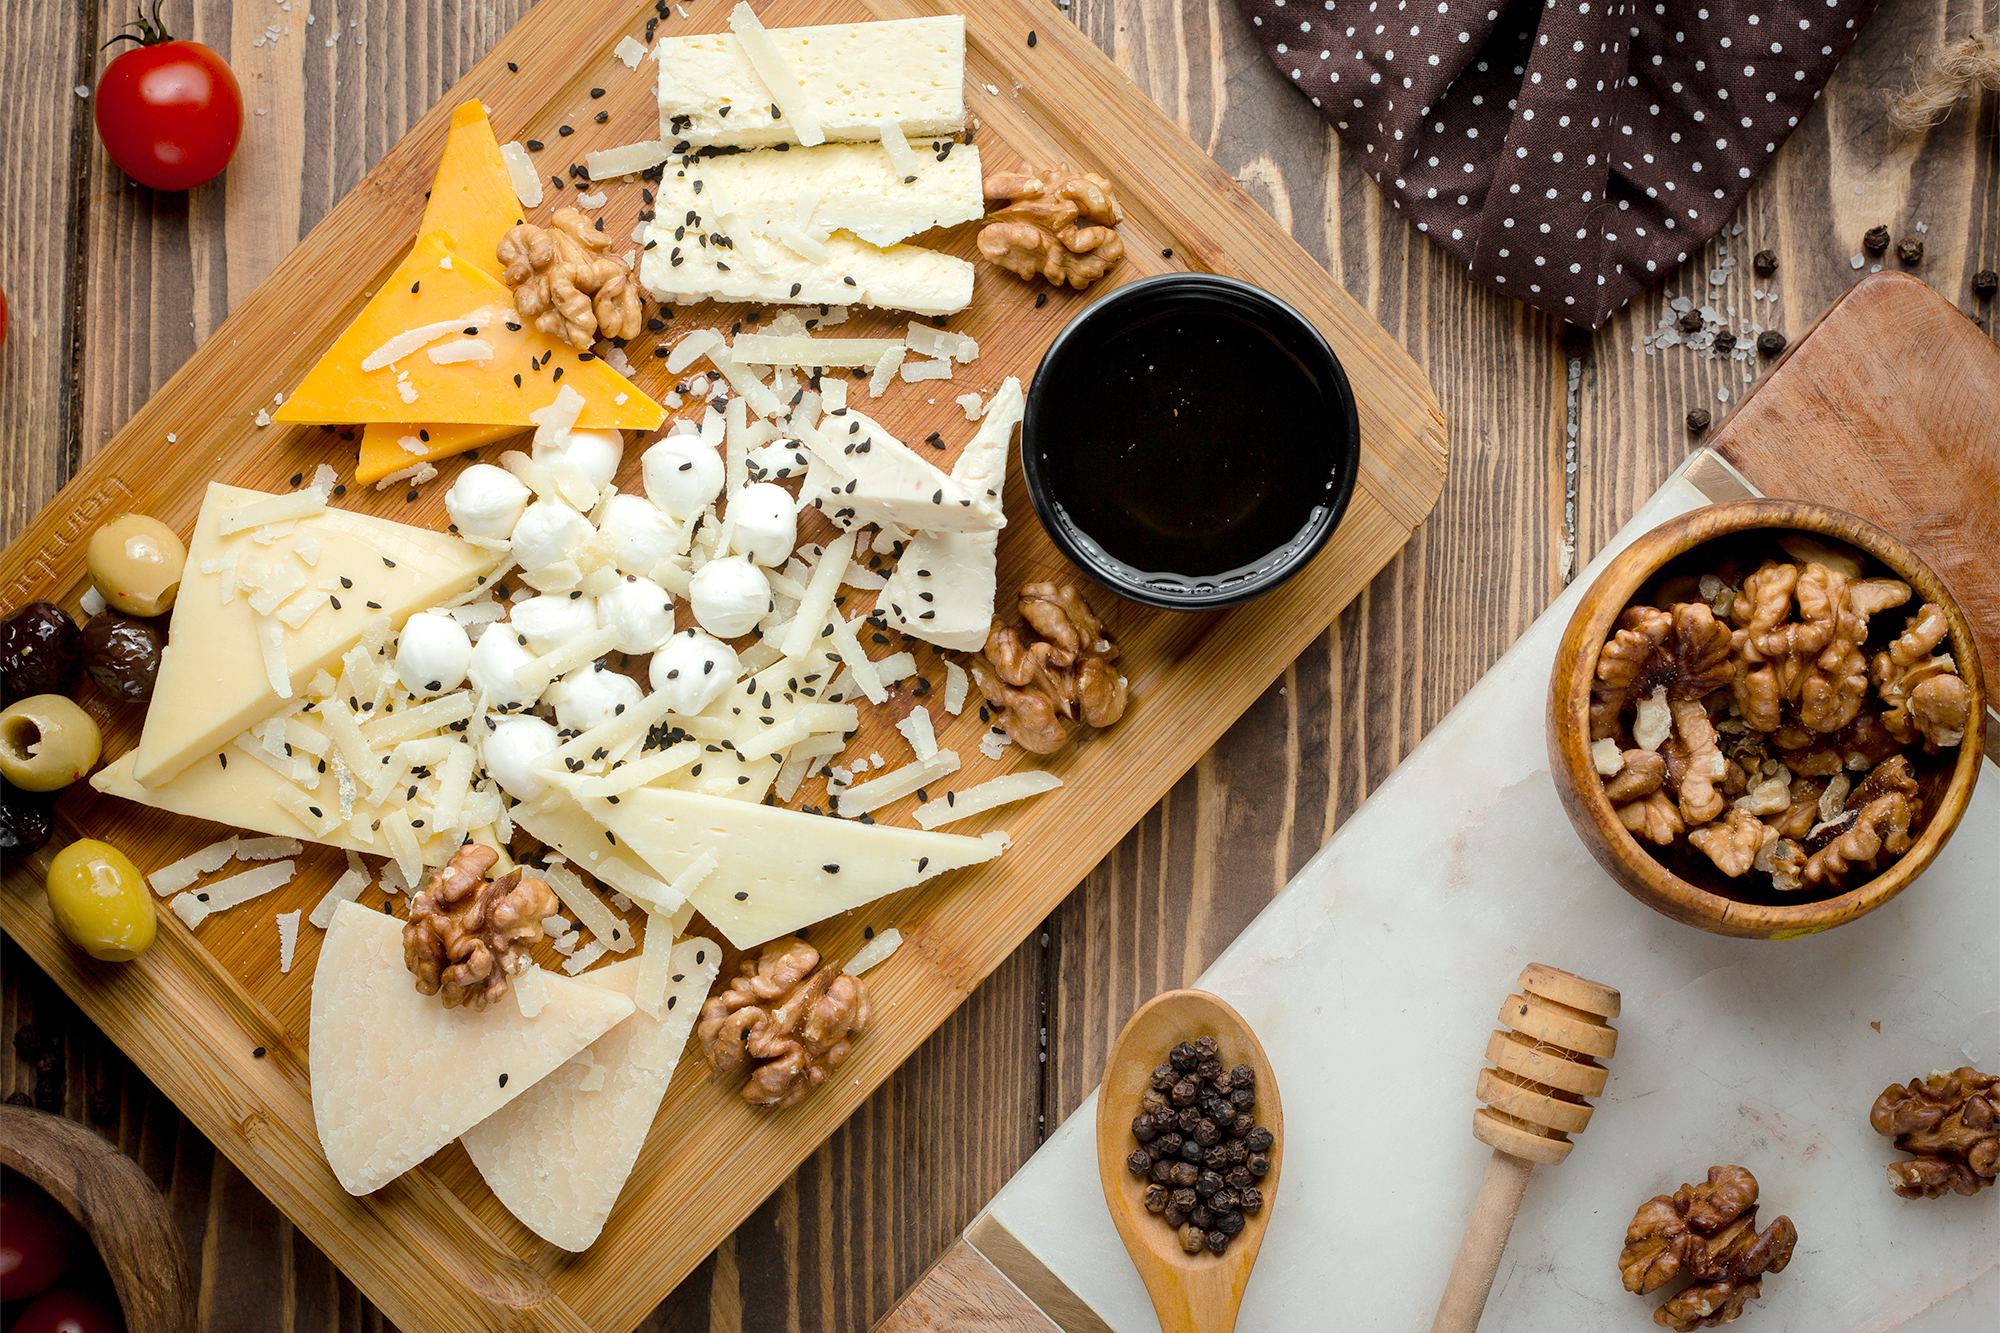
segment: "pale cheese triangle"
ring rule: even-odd
[[[312,828],[277,798],[293,785],[266,765],[230,747],[195,762],[160,785],[148,788],[132,777],[136,751],[130,751],[91,775],[90,784],[99,791],[161,810],[275,836],[284,836],[387,857],[395,853],[379,828],[369,828],[366,842],[357,836],[352,819]],[[423,861],[428,866],[444,866],[456,848],[455,841],[435,835],[418,843]],[[337,776],[330,771],[306,798],[324,810],[338,814],[340,797]],[[357,803],[358,810],[377,810],[363,801]],[[300,720],[311,726],[310,715],[301,715]]]
[[[494,557],[455,536],[336,509],[296,521],[290,535],[265,546],[247,529],[224,537],[217,532],[222,517],[268,496],[256,491],[211,482],[195,526],[162,660],[131,775],[141,784],[157,787],[278,709],[287,697],[274,691],[259,638],[259,622],[280,624],[292,698],[317,671],[329,668],[358,640],[368,623],[386,615],[396,628],[410,615],[471,589],[494,564]],[[304,577],[298,598],[325,598],[325,602],[295,629],[254,612],[245,590],[224,598],[233,571],[204,572],[204,566],[253,560]],[[305,565],[292,551],[308,536],[319,545],[313,564]],[[319,590],[318,583],[344,579],[353,586]]]
[[[546,977],[547,1000],[534,1019],[525,1019],[511,994],[485,1011],[446,1009],[440,997],[419,995],[403,958],[403,921],[345,901],[337,908],[320,953],[313,984],[309,1060],[315,1123],[327,1158],[342,1186],[355,1195],[371,1194],[528,1090],[635,1010],[629,996],[552,974]]]
[[[579,803],[595,819],[669,882],[705,851],[714,851],[720,865],[691,892],[689,902],[735,946],[744,950],[948,871],[988,860],[1000,852],[999,844],[982,839],[817,817],[782,808],[674,789],[640,788],[624,793],[615,804],[603,798],[584,798]]]
[[[720,963],[723,950],[712,942],[694,937],[669,946],[671,950],[671,975],[659,1018],[638,1011],[590,1045],[591,1066],[569,1061],[462,1136],[462,1142],[493,1192],[523,1223],[547,1241],[573,1252],[587,1249],[599,1235],[635,1163]],[[631,959],[585,973],[579,980],[629,998],[637,985],[641,960]],[[580,1085],[601,1078],[598,1089],[588,1092]]]

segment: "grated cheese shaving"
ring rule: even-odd
[[[543,187],[540,175],[524,146],[518,142],[509,142],[501,146],[501,154],[509,175],[510,183],[519,202],[525,209],[539,206],[543,198]]]
[[[902,944],[903,938],[898,928],[891,927],[882,931],[862,946],[841,969],[847,975],[858,976],[892,956]]]
[[[591,179],[595,181],[644,172],[667,161],[671,154],[668,141],[655,139],[637,142],[586,154],[584,164]]]
[[[772,99],[790,123],[801,146],[814,146],[825,142],[824,131],[787,59],[772,41],[748,3],[738,3],[730,15],[729,23],[752,66],[771,94]]]
[[[838,812],[844,818],[871,812],[915,792],[919,788],[960,768],[959,755],[950,749],[940,749],[931,758],[917,761],[876,778],[850,787],[838,797]],[[919,806],[919,815],[927,807]]]
[[[944,800],[934,800],[919,806],[915,818],[923,828],[932,829],[1060,787],[1063,783],[1054,774],[1039,770],[1029,770],[1006,775],[958,792],[947,794]]]
[[[956,663],[947,662],[946,667],[946,678],[944,704],[946,711],[955,716],[963,712],[969,691],[969,674]]]
[[[276,915],[279,938],[279,962],[281,974],[290,973],[297,941],[301,913],[298,909]]]

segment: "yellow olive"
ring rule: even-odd
[[[188,552],[177,534],[158,519],[129,513],[115,516],[92,534],[87,553],[88,570],[95,588],[113,608],[131,615],[154,616],[164,614],[172,607],[182,579]]]
[[[97,724],[74,702],[63,695],[45,694],[22,699],[0,712],[0,775],[19,789],[38,792],[55,791],[83,778],[101,757],[101,736]]]
[[[157,927],[155,904],[140,871],[121,851],[103,842],[85,839],[69,844],[54,856],[48,869],[46,887],[56,923],[63,934],[93,957],[105,961],[125,961],[140,955],[154,943]]]

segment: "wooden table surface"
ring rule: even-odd
[[[1739,365],[1640,347],[1674,296],[1738,304],[1742,320],[1802,330],[1855,279],[1861,233],[1878,223],[1926,241],[1917,275],[1988,325],[1996,309],[1971,295],[1972,272],[2000,266],[2000,95],[1972,98],[1930,134],[1905,140],[1887,127],[1882,94],[1942,40],[2000,28],[1994,0],[1888,0],[1722,239],[1587,339],[1478,285],[1399,217],[1311,108],[1267,64],[1229,0],[1075,0],[1049,6],[1048,23],[1076,21],[1410,350],[1436,386],[1451,429],[1452,466],[1439,507],[1406,550],[848,1124],[652,1314],[647,1330],[865,1329],[883,1314],[1096,1082],[1109,1041],[1144,999],[1196,976],[1501,653],[1694,444],[1682,418],[1699,405],[1719,419],[1748,392]],[[0,540],[11,538],[381,154],[529,7],[524,0],[168,0],[163,13],[177,35],[203,40],[230,59],[246,94],[245,141],[225,178],[186,195],[161,195],[129,183],[104,156],[79,87],[94,84],[124,0],[9,0],[0,43],[0,263],[10,322],[0,354]],[[0,945],[0,1089],[100,1127],[168,1193],[198,1275],[204,1331],[380,1328],[380,1316],[9,942]],[[1749,256],[1768,247],[1781,263],[1770,282],[1748,281]],[[1746,274],[1712,293],[1706,278],[1726,252]],[[697,17],[731,0],[681,0]]]

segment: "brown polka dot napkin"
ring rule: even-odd
[[[1274,64],[1329,120],[1398,207],[1483,282],[1573,323],[1593,328],[1715,236],[1819,92],[1872,9],[1875,0],[1667,0],[1663,4],[1587,0],[1236,0]]]

